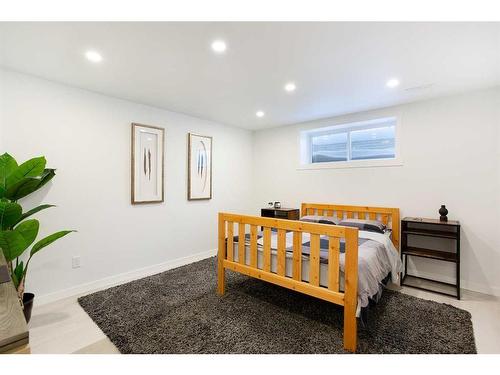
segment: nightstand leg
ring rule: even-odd
[[[408,266],[408,255],[405,255],[405,275],[404,275],[406,278]]]
[[[457,298],[459,301],[461,297],[460,284],[460,227],[458,227],[457,230],[457,236],[456,243],[457,245],[456,250],[457,254],[456,271],[456,278]]]

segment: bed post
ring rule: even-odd
[[[225,292],[225,271],[223,263],[226,255],[225,232],[225,222],[223,213],[218,213],[218,253],[217,257],[218,263],[217,268],[218,266],[218,278],[217,291],[219,295],[223,295]]]
[[[358,276],[358,230],[354,228],[346,228],[345,237],[345,284],[344,307],[344,349],[352,352],[356,352],[357,340],[357,322],[356,318],[357,302]]]
[[[393,209],[392,216],[392,237],[393,243],[397,250],[400,251],[400,242],[399,244],[400,238],[400,218],[399,209]]]

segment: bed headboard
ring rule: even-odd
[[[400,221],[399,214],[399,208],[377,207],[360,206],[340,205],[327,204],[307,203],[301,203],[301,216],[310,215],[318,215],[335,217],[339,219],[348,218],[354,218],[376,220],[380,220],[392,230],[392,242],[399,252]]]

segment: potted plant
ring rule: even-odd
[[[27,196],[40,189],[55,176],[55,170],[46,168],[46,159],[42,157],[33,158],[19,165],[11,155],[7,153],[0,156],[0,247],[6,259],[11,277],[24,308],[24,315],[29,322],[34,297],[33,293],[25,293],[25,284],[30,262],[33,256],[50,244],[73,231],[65,230],[54,233],[35,242],[38,235],[40,225],[39,221],[30,217],[40,211],[55,206],[47,204],[41,205],[24,212],[18,200]]]

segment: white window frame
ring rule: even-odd
[[[301,130],[299,133],[299,165],[298,169],[319,169],[342,168],[357,168],[374,167],[397,166],[403,165],[401,155],[401,122],[398,116],[386,116],[383,117],[359,121],[349,122],[344,122],[340,124],[330,125],[326,123],[323,127]],[[377,128],[377,125],[383,125],[390,121],[395,121],[395,158],[351,160],[351,146],[350,131],[355,130],[361,130],[373,128]],[[347,132],[347,145],[348,161],[323,162],[315,163],[312,162],[311,141],[312,136],[316,136],[324,134],[341,133]]]

